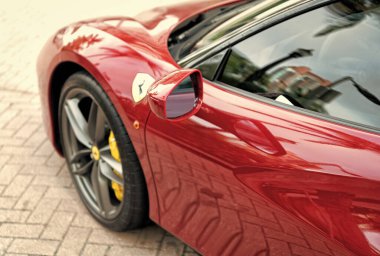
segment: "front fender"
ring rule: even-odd
[[[137,103],[132,98],[132,84],[136,74],[142,72],[150,75],[156,80],[169,72],[179,67],[167,61],[172,59],[160,56],[161,52],[140,41],[134,37],[124,33],[117,37],[101,29],[81,24],[71,26],[61,30],[49,40],[43,49],[39,57],[37,67],[46,129],[50,140],[56,145],[55,141],[60,139],[55,137],[54,129],[55,125],[53,104],[60,100],[51,92],[61,90],[62,84],[56,84],[53,78],[57,68],[66,63],[74,63],[85,70],[98,81],[115,107],[121,118],[139,158],[146,180],[150,200],[150,217],[159,223],[157,199],[155,186],[145,146],[145,125],[150,112],[149,107],[145,99]],[[140,124],[138,129],[134,128],[136,121]]]

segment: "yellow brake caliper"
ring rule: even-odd
[[[111,131],[110,135],[109,136],[109,141],[110,151],[112,156],[116,161],[121,162],[120,156],[118,148],[115,137],[113,132]],[[121,202],[123,199],[123,186],[119,184],[114,181],[112,181],[112,188],[114,192],[117,199]],[[119,173],[114,170],[113,171],[114,173],[121,178]]]

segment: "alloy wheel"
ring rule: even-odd
[[[62,135],[65,151],[65,155],[68,160],[73,177],[81,194],[84,199],[95,213],[106,219],[112,219],[116,217],[120,211],[123,202],[116,194],[115,188],[124,186],[122,165],[120,159],[116,159],[112,153],[108,139],[113,134],[106,116],[98,103],[87,91],[79,88],[76,88],[67,93],[63,103],[62,118]]]

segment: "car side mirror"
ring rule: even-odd
[[[185,120],[198,112],[201,106],[203,97],[203,80],[200,71],[195,69],[186,69],[182,70],[178,70],[171,73],[154,83],[148,92],[148,102],[153,113],[160,118],[175,121]]]

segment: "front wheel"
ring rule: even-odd
[[[148,218],[148,200],[145,180],[139,163],[133,147],[120,118],[108,97],[97,82],[85,72],[79,72],[69,77],[65,83],[60,97],[59,112],[59,121],[61,140],[64,155],[76,187],[82,200],[89,211],[100,223],[113,230],[120,231],[140,227],[146,223]]]

